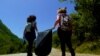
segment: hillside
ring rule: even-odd
[[[22,44],[19,38],[10,31],[6,26],[6,24],[5,26],[1,20],[0,21],[0,54],[14,53],[21,51],[21,48]]]

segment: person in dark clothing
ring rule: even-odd
[[[28,48],[27,52],[27,56],[32,56],[32,54],[33,42],[36,37],[36,32],[34,31],[37,31],[38,32],[36,24],[36,16],[32,15],[28,17],[27,20],[27,24],[24,31],[24,39],[26,39],[28,43],[27,50]]]
[[[75,56],[75,53],[73,47],[72,49],[71,37],[72,33],[72,29],[71,18],[70,19],[69,15],[65,14],[67,13],[66,8],[59,8],[57,12],[58,13],[56,22],[55,23],[53,28],[54,28],[58,25],[56,24],[59,24],[57,31],[57,33],[61,43],[61,46],[62,56],[66,56],[65,51],[65,45],[67,45],[71,54],[71,56]]]

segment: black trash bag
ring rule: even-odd
[[[50,51],[51,53],[52,43],[52,29],[50,29],[39,33],[35,41],[35,54],[38,56],[45,56],[49,55]]]

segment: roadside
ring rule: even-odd
[[[53,48],[52,49],[52,50],[49,56],[61,56],[61,51],[57,49]],[[13,54],[1,55],[0,56],[27,56],[27,54],[25,53],[15,53],[17,54]],[[87,54],[81,54],[77,53],[76,56],[100,56],[100,55]],[[66,56],[70,56],[70,53],[66,53]],[[33,55],[34,56],[36,56],[34,52]]]

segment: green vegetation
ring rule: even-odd
[[[76,20],[76,17],[72,17],[74,16],[71,17],[75,20],[73,21],[76,21],[78,26],[76,27],[78,28],[74,27],[77,29],[74,29],[77,34],[74,33],[74,35],[76,35],[80,43],[79,48],[76,48],[76,51],[88,53],[88,52],[91,53],[99,54],[100,50],[99,52],[100,48],[100,44],[99,46],[100,42],[100,15],[99,17],[100,13],[100,10],[99,12],[100,8],[100,1],[98,0],[75,0],[76,4],[76,7],[75,8],[77,12],[76,16],[79,17],[77,19],[79,20]]]
[[[20,52],[24,52],[26,50],[22,48],[24,48],[21,40],[15,35],[3,24],[1,20],[0,21],[0,54],[14,53]]]

